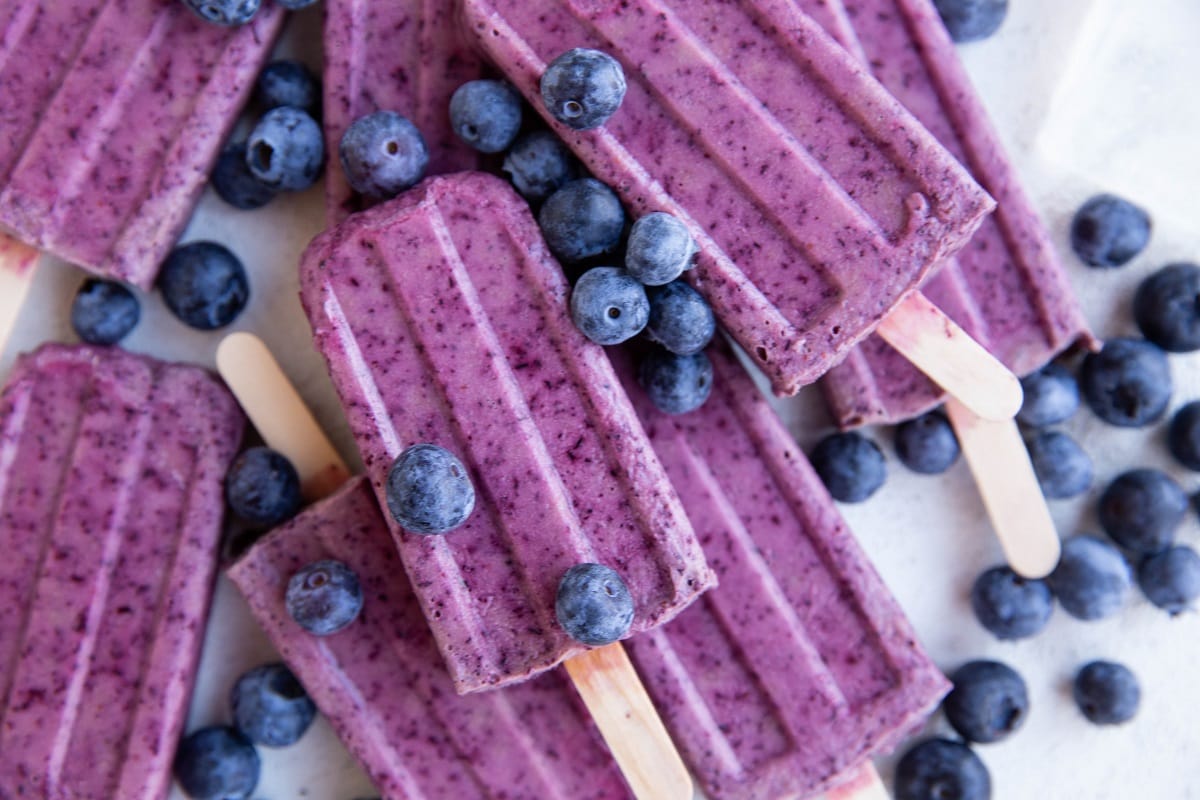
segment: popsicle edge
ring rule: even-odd
[[[0,353],[4,350],[8,339],[14,329],[35,274],[38,251],[14,239],[0,234]]]

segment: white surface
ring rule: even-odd
[[[972,618],[966,595],[976,574],[1001,560],[964,462],[939,479],[914,475],[890,458],[888,483],[870,502],[843,510],[934,657],[947,671],[972,658],[993,657],[1008,661],[1026,677],[1033,705],[1027,725],[1010,741],[977,749],[991,770],[996,800],[1035,798],[1133,798],[1163,800],[1200,797],[1200,685],[1195,676],[1200,657],[1200,627],[1194,614],[1173,621],[1134,593],[1119,617],[1085,625],[1057,611],[1047,630],[1034,640],[1006,645],[991,638]],[[1194,172],[1188,180],[1177,168],[1183,156],[1195,159],[1196,127],[1180,154],[1152,135],[1144,120],[1121,140],[1122,161],[1135,167],[1122,189],[1146,201],[1156,225],[1150,249],[1125,269],[1106,272],[1086,270],[1067,251],[1066,226],[1075,208],[1093,192],[1114,188],[1096,176],[1089,147],[1072,147],[1123,115],[1139,123],[1138,112],[1101,102],[1113,86],[1151,85],[1175,91],[1194,105],[1195,72],[1114,75],[1083,66],[1070,73],[1086,83],[1078,107],[1054,109],[1055,91],[1088,7],[1123,5],[1105,0],[1013,1],[1011,15],[996,38],[962,48],[964,59],[1060,247],[1094,328],[1102,337],[1135,332],[1128,308],[1133,289],[1143,276],[1169,261],[1198,258],[1200,231],[1171,220],[1200,220]],[[321,188],[317,187],[254,212],[236,212],[208,194],[185,238],[212,238],[228,244],[244,259],[253,281],[251,305],[234,327],[255,331],[267,341],[352,464],[354,460],[347,429],[297,300],[295,266],[302,249],[323,224]],[[226,695],[236,676],[273,655],[231,584],[221,579],[188,729],[227,720]],[[347,800],[371,795],[370,786],[322,720],[297,746],[263,752],[264,770],[257,798]],[[1099,656],[1128,662],[1142,680],[1144,698],[1139,718],[1122,728],[1102,729],[1086,724],[1069,699],[1069,680],[1079,664]],[[1147,431],[1122,431],[1102,425],[1085,409],[1067,427],[1095,459],[1098,488],[1126,467],[1148,465],[1166,468],[1191,492],[1200,487],[1200,477],[1174,467],[1165,450],[1162,424]],[[0,361],[0,373],[7,372],[14,354],[47,339],[70,339],[67,311],[81,273],[46,259],[14,338]],[[143,297],[143,322],[127,343],[128,348],[212,366],[219,335],[191,331],[172,319],[157,296]],[[816,391],[806,391],[798,398],[777,404],[806,448],[830,428]],[[1098,489],[1079,500],[1054,502],[1053,511],[1063,536],[1097,529],[1093,508]],[[319,5],[294,18],[287,43],[315,68],[319,65]],[[1176,18],[1165,26],[1141,25],[1135,31],[1167,38],[1140,42],[1140,51],[1176,54],[1173,45],[1196,32]],[[1177,387],[1175,405],[1200,397],[1200,357],[1170,357]],[[1147,17],[1170,5],[1183,9],[1195,0],[1125,4]],[[1152,186],[1178,185],[1170,210],[1159,207]],[[1045,120],[1053,122],[1056,148],[1036,148]],[[1189,515],[1180,540],[1197,546],[1197,520]],[[891,456],[890,433],[872,432]],[[1152,68],[1151,61],[1138,61],[1124,69]],[[891,760],[880,766],[890,779]],[[936,718],[932,730],[947,730]]]

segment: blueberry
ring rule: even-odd
[[[233,207],[243,210],[252,210],[264,206],[276,196],[276,190],[268,186],[249,170],[246,159],[246,143],[231,144],[221,152],[210,176],[210,184],[221,199]]]
[[[570,310],[575,325],[591,340],[601,345],[613,345],[627,340],[639,333],[647,324],[650,314],[650,304],[643,286],[621,269],[613,267],[596,267],[586,272],[577,282],[571,293]]]
[[[1029,711],[1029,702],[1026,684],[1019,674],[1010,667],[997,661],[981,660],[970,662],[958,669],[951,678],[954,687],[943,702],[943,709],[951,726],[968,742],[989,743],[1001,741],[1019,729],[1024,723]]]
[[[1078,671],[1073,684],[1073,697],[1078,707],[1087,719],[1097,725],[1111,725],[1125,723],[1136,715],[1140,702],[1141,693],[1137,678],[1128,668],[1119,663],[1097,660],[1087,664]]]
[[[316,0],[275,0],[276,3],[289,10],[299,10],[315,4]]]
[[[698,408],[706,402],[710,394],[713,381],[713,370],[711,362],[705,353],[700,352],[685,356],[677,355],[654,347],[643,354],[638,365],[638,380],[654,405],[661,411],[668,414],[685,414]]]
[[[1091,459],[1072,437],[1059,431],[1040,431],[1025,442],[1043,494],[1049,499],[1061,499],[1073,497],[1087,491],[1093,483],[1093,467]]]
[[[627,586],[618,573],[606,566],[593,563],[582,563],[569,568],[561,579],[558,587],[555,610],[560,625],[573,639],[590,646],[603,646],[619,640],[629,632],[634,616],[634,602]]]
[[[1142,281],[1134,297],[1133,312],[1138,326],[1145,338],[1170,352],[1190,352],[1200,349],[1200,266],[1189,263],[1178,263],[1166,266]]]
[[[261,768],[259,756],[251,741],[234,727],[214,726],[198,730],[182,738],[176,752],[173,767],[176,778],[188,796],[196,800],[244,800],[250,796],[258,782]]]
[[[79,338],[88,343],[100,345],[111,345],[121,340],[138,324],[140,317],[140,305],[135,295],[123,285],[116,282],[89,278],[79,289],[72,304],[71,315],[71,324]]]
[[[310,633],[320,636],[330,635],[344,629],[356,619],[363,607],[363,592],[357,575],[346,564],[333,560],[323,560],[309,564],[294,574],[289,580],[285,596],[285,604],[288,612],[295,622]]]
[[[200,17],[209,22],[224,26],[238,26],[248,23],[258,11],[262,0],[183,0],[185,5]]]
[[[247,166],[256,177],[267,186],[281,191],[297,191],[307,189],[319,178],[325,155],[321,128],[313,118],[300,109],[284,106],[267,111],[252,131],[247,141]]]
[[[294,467],[285,456],[266,447],[254,447],[244,452],[236,459],[226,476],[225,490],[228,504],[238,517],[258,527],[271,528],[294,516],[301,507],[300,480]]]
[[[1180,463],[1191,470],[1200,471],[1200,401],[1193,401],[1180,408],[1172,419],[1168,434],[1168,445],[1171,453]]]
[[[881,450],[874,442],[855,432],[844,432],[829,435],[820,441],[812,453],[810,459],[814,468],[833,497],[841,502],[854,503],[865,501],[883,485],[886,477],[885,459]]]
[[[516,189],[525,199],[534,204],[540,203],[578,174],[578,164],[566,146],[550,131],[538,130],[519,137],[505,157],[502,168],[510,177]]]
[[[240,677],[231,691],[231,704],[235,726],[254,743],[271,747],[284,747],[295,743],[301,738],[315,717],[316,707],[292,672],[282,662],[256,667]]]
[[[168,256],[161,269],[157,283],[166,304],[173,314],[188,326],[201,330],[213,330],[230,324],[241,313],[249,299],[249,285],[247,275],[239,259],[224,246],[214,242],[200,241],[176,247]]]
[[[1176,615],[1191,609],[1200,594],[1200,558],[1194,550],[1186,546],[1175,546],[1157,554],[1144,558],[1139,566],[1137,576],[1139,585],[1146,597],[1156,606]]]
[[[1129,262],[1147,246],[1151,231],[1151,222],[1147,213],[1139,207],[1119,197],[1109,194],[1101,194],[1091,198],[1080,207],[1072,221],[1070,235],[1072,248],[1080,259],[1092,267],[1109,268],[1119,267]]]
[[[920,474],[939,474],[944,472],[956,462],[960,454],[960,447],[954,432],[945,416],[937,412],[931,412],[903,423],[896,427],[894,444],[899,460],[910,469]]]
[[[1008,0],[934,0],[934,4],[954,42],[964,43],[982,40],[990,37],[998,30],[1007,15],[1008,7]]]
[[[1101,496],[1098,508],[1099,520],[1105,531],[1121,546],[1142,554],[1153,554],[1166,549],[1173,543],[1177,530],[1187,511],[1188,499],[1182,488],[1168,474],[1152,469],[1136,469],[1122,474],[1112,481]]]
[[[619,108],[626,92],[626,81],[621,64],[608,54],[595,50],[577,48],[568,51],[552,61],[541,78],[540,87],[542,99],[552,116],[560,122],[575,130],[588,130],[604,124]]]
[[[446,533],[462,525],[473,511],[475,503],[475,490],[465,467],[457,457],[444,448],[431,444],[416,444],[405,449],[392,464],[387,476],[386,493],[387,506],[396,522],[410,532],[425,535]]]
[[[653,287],[647,291],[650,305],[649,318],[646,328],[648,337],[676,355],[690,355],[704,349],[714,337],[716,327],[715,318],[711,308],[702,295],[684,281],[674,281],[661,287]]]
[[[1081,371],[1081,387],[1085,401],[1098,417],[1113,425],[1123,427],[1142,427],[1160,419],[1167,409],[1173,387],[1166,355],[1159,347],[1142,340],[1117,338],[1107,341],[1099,353],[1090,353],[1085,357]]]
[[[897,764],[894,785],[897,800],[988,800],[991,796],[991,780],[986,767],[974,752],[964,744],[946,739],[933,739],[924,741],[909,749]]]
[[[976,580],[972,588],[971,601],[975,615],[984,628],[1001,640],[1015,640],[1033,636],[1045,627],[1053,611],[1053,596],[1045,581],[1021,577],[1007,566],[998,566],[985,571]]]
[[[652,212],[641,217],[635,221],[630,231],[625,260],[626,268],[636,279],[649,286],[660,286],[675,280],[687,269],[691,267],[698,248],[685,224],[675,216],[662,212]]]
[[[522,116],[521,95],[507,82],[496,80],[474,80],[461,85],[452,96],[449,107],[449,114],[453,130],[466,144],[483,153],[497,153],[506,149],[513,143],[520,129]]]
[[[1023,405],[1017,415],[1019,421],[1031,427],[1042,427],[1063,422],[1072,417],[1081,402],[1078,383],[1070,371],[1058,364],[1051,364],[1021,380],[1024,397]]]
[[[1047,580],[1052,591],[1066,612],[1081,620],[1096,620],[1113,615],[1122,605],[1131,583],[1130,568],[1118,550],[1107,542],[1092,536],[1075,536],[1064,542],[1058,565]]]
[[[315,118],[319,111],[320,87],[318,80],[308,68],[299,62],[290,60],[278,60],[270,63],[264,67],[257,80],[255,89],[256,97],[262,108],[266,110],[282,106],[289,106],[303,110]]]
[[[616,195],[609,187],[591,177],[570,181],[549,197],[540,210],[538,220],[541,231],[551,250],[563,260],[575,261],[612,251],[619,245],[625,222],[624,212]]]
[[[412,122],[399,114],[389,111],[379,111],[354,120],[339,143],[339,156],[344,173],[350,186],[361,194],[381,199],[391,198],[420,181],[429,163],[429,153],[422,135]]]

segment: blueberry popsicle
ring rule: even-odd
[[[163,363],[115,349],[48,344],[19,360],[0,397],[0,581],[0,796],[161,800],[167,794],[175,745],[186,717],[216,570],[224,502],[223,477],[240,443],[244,420],[234,400],[218,382],[198,368]]]

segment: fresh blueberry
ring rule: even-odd
[[[1019,729],[1024,723],[1029,711],[1029,700],[1025,682],[1017,672],[1005,664],[996,661],[980,660],[967,663],[956,671],[951,678],[954,687],[943,702],[943,709],[950,724],[966,741],[978,743],[991,743],[1003,740]]]
[[[529,202],[535,204],[540,203],[578,175],[579,166],[569,150],[553,133],[543,130],[537,130],[520,137],[514,144],[505,158],[502,168],[510,177],[517,191]]]
[[[646,327],[650,314],[650,304],[644,287],[623,270],[615,267],[596,267],[586,272],[577,282],[571,293],[570,310],[575,325],[591,340],[601,345],[614,345],[630,339]]]
[[[262,0],[183,0],[184,4],[201,18],[215,24],[225,26],[239,26],[248,23],[258,11]]]
[[[626,81],[621,64],[608,54],[595,50],[577,48],[566,52],[550,63],[541,79],[540,88],[544,104],[554,118],[574,130],[588,130],[604,124],[619,108],[626,92]]]
[[[1070,234],[1072,248],[1080,259],[1092,267],[1113,268],[1126,264],[1140,253],[1148,243],[1151,231],[1151,222],[1147,212],[1126,200],[1110,194],[1101,194],[1091,198],[1077,211],[1072,222]]]
[[[1167,549],[1174,541],[1176,532],[1188,509],[1188,498],[1182,488],[1168,475],[1158,470],[1145,468],[1125,472],[1112,481],[1101,496],[1098,508],[1099,520],[1105,531],[1121,546],[1142,554],[1152,554]]]
[[[576,261],[614,250],[620,242],[625,222],[624,212],[616,195],[609,187],[591,177],[568,182],[548,198],[539,212],[538,221],[543,235],[551,250],[563,260]]]
[[[711,308],[702,295],[684,281],[674,281],[661,287],[652,287],[647,292],[650,305],[649,320],[646,327],[648,337],[676,355],[690,355],[704,349],[714,337],[716,327],[715,318]]]
[[[931,739],[922,742],[909,749],[897,764],[895,778],[896,800],[988,800],[991,796],[991,781],[987,768],[974,752],[965,744],[945,739]]]
[[[1053,611],[1053,596],[1045,581],[1022,577],[1006,566],[998,566],[985,571],[976,580],[972,588],[971,601],[975,615],[984,628],[1001,640],[1016,640],[1033,636],[1045,627]]]
[[[353,622],[361,612],[364,600],[361,585],[357,576],[347,565],[334,560],[321,560],[305,566],[290,578],[285,595],[285,604],[288,612],[295,622],[310,633],[319,636],[331,635],[343,629]]]
[[[664,212],[652,212],[641,217],[634,222],[630,231],[625,260],[626,268],[636,279],[649,286],[660,286],[675,280],[687,269],[691,267],[698,248],[685,224],[675,216]]]
[[[466,144],[483,153],[497,153],[506,149],[513,143],[520,129],[522,116],[521,95],[507,82],[496,80],[474,80],[461,85],[453,94],[450,102],[449,113],[453,130]]]
[[[1027,449],[1044,496],[1051,499],[1062,499],[1076,496],[1088,490],[1093,483],[1093,467],[1091,459],[1072,437],[1059,431],[1039,431],[1026,441]]]
[[[896,428],[894,444],[899,460],[910,469],[920,474],[939,474],[944,472],[956,462],[960,454],[960,447],[954,432],[945,416],[937,412],[930,412],[915,419],[902,423]]]
[[[111,345],[121,340],[138,324],[140,317],[140,305],[135,295],[123,285],[117,282],[88,278],[77,292],[71,308],[71,324],[79,338],[88,343],[100,345]]]
[[[1113,425],[1123,427],[1143,427],[1160,419],[1167,408],[1173,388],[1169,366],[1165,353],[1155,345],[1142,340],[1118,338],[1107,341],[1099,353],[1090,353],[1085,357],[1081,371],[1081,387],[1085,401],[1098,417]]]
[[[1080,403],[1079,386],[1073,374],[1063,366],[1056,364],[1049,364],[1041,370],[1028,376],[1021,381],[1024,397],[1023,405],[1017,415],[1019,421],[1031,427],[1042,427],[1063,422],[1073,416]]]
[[[1138,583],[1146,597],[1156,606],[1176,615],[1191,609],[1200,594],[1200,556],[1188,546],[1176,546],[1143,559],[1138,569]]]
[[[1098,660],[1089,663],[1080,669],[1074,680],[1073,695],[1076,704],[1087,719],[1096,725],[1112,725],[1127,722],[1136,715],[1140,702],[1141,693],[1137,678],[1128,668],[1119,663]]]
[[[1075,536],[1063,543],[1060,561],[1048,579],[1049,586],[1066,612],[1081,620],[1098,620],[1112,615],[1122,606],[1131,584],[1130,568],[1118,550],[1106,541],[1092,536]]]
[[[248,167],[246,157],[246,143],[231,144],[223,150],[219,157],[210,176],[210,183],[219,197],[231,206],[243,210],[252,210],[264,206],[276,196],[276,190],[262,182]]]
[[[271,747],[284,747],[295,743],[301,738],[315,717],[316,707],[292,672],[282,662],[258,666],[240,677],[231,692],[231,702],[235,726],[254,743]]]
[[[324,160],[324,142],[320,126],[310,115],[300,109],[284,106],[267,111],[252,131],[247,142],[247,167],[262,183],[277,190],[288,191],[304,190],[313,185],[319,177]]]
[[[250,796],[258,782],[261,768],[259,756],[251,741],[234,727],[214,726],[195,731],[182,739],[177,749],[173,767],[176,778],[187,795],[194,800],[244,800]]]
[[[294,516],[301,507],[300,479],[294,467],[285,456],[266,447],[254,447],[242,453],[234,462],[226,476],[226,498],[229,505],[238,517],[258,527],[271,528]]]
[[[347,181],[353,189],[361,194],[381,199],[391,198],[421,180],[429,163],[429,153],[422,135],[412,122],[399,114],[389,111],[379,111],[354,120],[339,143],[339,156]]]
[[[255,89],[258,102],[264,110],[285,106],[301,109],[315,118],[319,112],[320,88],[318,80],[308,68],[299,62],[290,60],[277,60],[264,67],[257,80]]]
[[[1168,434],[1168,444],[1170,451],[1180,463],[1191,470],[1200,471],[1200,401],[1193,401],[1180,408],[1172,419]]]
[[[446,533],[462,525],[473,511],[475,503],[475,490],[465,467],[457,457],[445,448],[431,444],[416,444],[405,449],[397,458],[388,472],[386,488],[387,505],[395,521],[412,533],[427,535]]]
[[[609,567],[593,563],[582,563],[569,568],[561,579],[558,587],[555,610],[560,625],[573,639],[590,646],[603,646],[619,640],[629,632],[634,616],[634,602],[627,586],[618,573]]]
[[[1142,281],[1134,297],[1133,310],[1138,327],[1147,339],[1167,351],[1180,353],[1200,350],[1200,266],[1189,263],[1178,263],[1166,266]]]
[[[241,313],[249,299],[249,285],[247,275],[239,259],[224,246],[214,242],[200,241],[176,247],[168,256],[161,269],[157,284],[168,307],[176,317],[189,326],[201,330],[213,330],[230,324]]]
[[[964,43],[982,40],[990,37],[998,30],[1006,17],[1008,9],[1008,0],[933,0],[935,5],[951,37],[955,42]]]
[[[703,405],[710,395],[713,381],[713,370],[711,362],[705,353],[699,352],[685,356],[681,356],[656,348],[644,353],[638,366],[638,381],[656,407],[666,414],[685,414]]]
[[[843,432],[829,435],[820,441],[810,456],[812,465],[833,497],[841,502],[854,503],[865,501],[883,485],[886,477],[885,459],[881,450],[874,442],[855,432]]]

